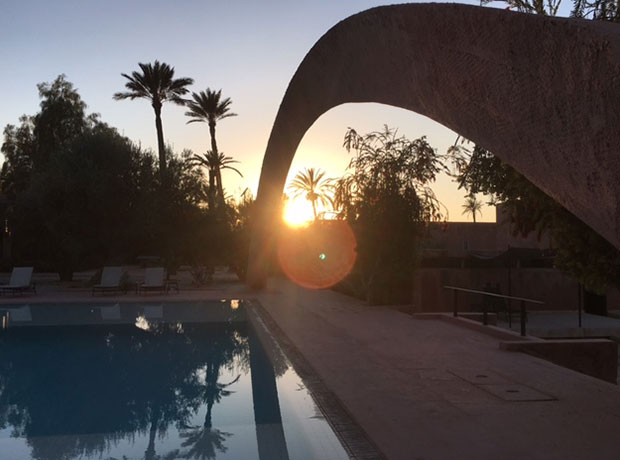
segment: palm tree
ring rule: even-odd
[[[221,170],[226,169],[230,169],[243,177],[242,173],[230,164],[238,163],[240,162],[231,157],[225,156],[223,152],[217,153],[209,149],[206,154],[200,155],[195,154],[190,159],[194,164],[198,164],[207,167],[209,174],[209,185],[208,200],[210,209],[213,209],[215,202],[215,194],[216,186],[221,200],[224,200],[223,186],[221,180]]]
[[[461,213],[464,215],[471,214],[473,218],[473,222],[476,223],[476,215],[477,213],[481,215],[482,213],[481,211],[483,203],[476,198],[473,194],[466,197],[467,198],[465,202],[461,207],[465,210]]]
[[[186,105],[189,110],[184,114],[192,118],[186,123],[201,122],[208,122],[211,144],[211,151],[215,158],[219,158],[219,154],[216,141],[215,130],[218,121],[229,117],[236,116],[235,113],[230,112],[231,98],[226,98],[222,99],[221,90],[213,91],[208,87],[207,90],[196,93],[192,93],[192,100],[186,101]],[[221,178],[221,168],[216,167],[214,171],[220,202],[224,202],[223,188]]]
[[[130,75],[122,73],[121,75],[129,80],[124,86],[130,91],[115,93],[113,97],[115,100],[143,98],[150,100],[155,113],[156,128],[157,132],[160,173],[163,180],[166,167],[165,147],[161,117],[161,109],[164,102],[169,101],[179,105],[184,105],[186,101],[181,96],[188,92],[187,86],[193,84],[193,78],[180,78],[174,79],[174,68],[165,63],[161,63],[157,60],[152,64],[138,63],[142,73],[135,71]]]
[[[307,168],[304,171],[298,172],[288,187],[293,197],[304,195],[306,199],[312,203],[314,217],[314,221],[318,218],[316,206],[317,201],[324,206],[332,203],[331,193],[333,188],[331,184],[331,179],[324,178],[325,172],[319,169]]]

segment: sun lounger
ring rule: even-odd
[[[153,267],[145,269],[145,278],[144,283],[139,285],[139,289],[140,293],[156,291],[166,292],[165,271],[163,267]]]
[[[0,285],[0,293],[9,292],[13,293],[17,292],[22,293],[26,291],[31,291],[36,294],[36,288],[32,280],[33,267],[14,267],[10,279],[9,284],[5,285]]]
[[[102,273],[101,280],[100,284],[93,286],[92,291],[92,296],[97,292],[103,292],[101,293],[109,292],[122,291],[121,285],[122,267],[104,267]]]

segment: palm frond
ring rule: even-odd
[[[287,188],[292,197],[306,196],[304,197],[313,203],[317,201],[324,206],[331,205],[333,208],[334,202],[332,197],[334,190],[331,179],[325,177],[326,172],[319,169],[307,168],[305,170],[298,172],[289,184]]]
[[[237,169],[233,167],[227,166],[223,166],[222,169],[229,169],[235,172],[241,177],[243,178],[244,177],[242,173]]]
[[[140,71],[133,71],[130,75],[123,73],[120,74],[128,80],[125,84],[125,88],[130,91],[115,93],[113,97],[115,100],[142,98],[149,99],[154,102],[163,102],[168,100],[174,103],[184,105],[186,101],[180,97],[188,92],[187,86],[193,84],[193,79],[187,77],[174,79],[174,68],[165,63],[161,63],[156,60],[153,64],[149,63],[139,63]]]
[[[230,98],[221,99],[221,90],[214,91],[207,87],[206,91],[201,91],[198,93],[193,92],[191,100],[187,101],[186,105],[189,109],[184,115],[194,118],[186,123],[196,122],[200,119],[206,122],[214,123],[222,119],[238,115],[229,111],[232,101]]]

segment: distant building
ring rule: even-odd
[[[499,205],[496,209],[496,222],[486,223],[461,222],[433,223],[430,228],[430,238],[424,245],[424,251],[426,256],[467,257],[477,254],[481,257],[490,257],[497,256],[512,248],[532,249],[549,252],[552,248],[549,238],[544,234],[539,240],[533,232],[526,237],[515,235],[511,228],[508,215]]]

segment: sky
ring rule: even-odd
[[[342,19],[369,8],[395,2],[375,0],[252,1],[228,0],[122,0],[2,0],[0,7],[0,127],[17,123],[20,115],[37,113],[39,106],[37,83],[52,81],[63,72],[88,105],[88,111],[99,113],[104,121],[132,140],[155,151],[157,145],[153,110],[147,100],[113,101],[112,94],[124,90],[125,79],[120,75],[139,69],[137,64],[158,60],[175,67],[175,77],[192,77],[195,82],[190,90],[222,89],[223,96],[232,98],[231,110],[239,115],[222,120],[217,126],[218,149],[239,161],[243,179],[225,170],[223,180],[227,193],[238,196],[246,187],[256,193],[263,156],[274,119],[288,83],[307,52],[326,31]],[[323,114],[306,134],[299,147],[288,178],[307,167],[324,169],[329,177],[340,177],[344,172],[351,156],[341,147],[348,126],[362,134],[381,129],[385,124],[412,139],[426,135],[431,145],[443,154],[457,135],[434,121],[410,111],[377,104],[345,104]],[[184,148],[203,154],[209,147],[208,127],[202,123],[186,124],[185,108],[165,103],[162,113],[165,140],[179,154]],[[433,188],[449,212],[449,221],[467,220],[462,214],[465,191],[459,190],[449,177],[440,177]],[[484,208],[481,221],[494,221],[494,208]],[[479,4],[474,0],[459,3]]]

